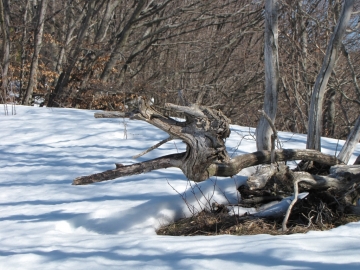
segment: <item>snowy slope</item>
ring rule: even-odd
[[[72,186],[71,182],[76,177],[114,168],[114,163],[129,164],[184,150],[184,146],[180,141],[169,142],[137,160],[130,158],[167,137],[165,133],[143,122],[118,119],[94,119],[93,111],[16,106],[17,115],[0,117],[0,269],[265,269],[269,268],[284,269],[360,269],[360,223],[352,223],[329,231],[285,236],[258,235],[254,236],[169,237],[156,235],[155,230],[161,225],[191,214],[188,207],[178,193],[186,197],[191,211],[197,211],[210,201],[225,202],[237,202],[236,186],[245,182],[249,170],[242,172],[234,178],[213,178],[198,185],[202,193],[188,181],[178,169],[166,169],[144,174],[86,186]],[[255,144],[250,134],[254,130],[244,127],[232,126],[233,132],[227,143],[229,153],[234,155],[255,151]],[[306,136],[287,133],[280,133],[285,148],[304,148]],[[336,140],[323,138],[323,152],[331,154],[340,151],[342,143]],[[195,198],[191,191],[190,184],[196,189]],[[360,146],[355,154],[360,154]],[[349,162],[354,162],[355,156]]]

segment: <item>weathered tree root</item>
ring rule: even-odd
[[[182,153],[174,154],[143,162],[125,166],[119,167],[115,169],[87,176],[82,176],[77,178],[73,181],[73,185],[83,185],[115,179],[120,177],[133,175],[160,169],[172,167],[176,167],[182,169],[185,175],[192,180],[186,172],[183,161],[187,156],[186,152]],[[205,180],[212,176],[220,176],[227,177],[235,175],[245,168],[252,166],[263,164],[269,164],[271,160],[271,151],[259,151],[251,153],[237,156],[226,163],[213,163],[206,169],[208,178],[202,180]],[[313,160],[328,165],[335,165],[341,163],[335,157],[317,152],[319,151],[304,149],[283,149],[275,151],[275,158],[276,162],[292,160]],[[319,179],[323,179],[320,176]]]
[[[335,157],[326,155],[314,150],[290,150],[292,149],[272,151],[272,157],[269,151],[261,151],[238,156],[231,160],[226,150],[225,140],[230,134],[230,121],[221,111],[215,110],[209,107],[196,104],[190,104],[185,101],[182,95],[180,95],[185,106],[178,105],[167,103],[165,107],[176,112],[182,112],[185,116],[186,122],[177,121],[170,117],[163,115],[150,105],[150,103],[141,98],[139,100],[138,108],[130,112],[110,112],[96,113],[95,118],[121,118],[128,117],[132,119],[142,120],[164,131],[169,134],[169,138],[160,142],[139,155],[144,154],[158,147],[164,143],[172,139],[180,139],[187,145],[186,152],[175,155],[171,155],[140,163],[121,167],[101,173],[76,178],[73,182],[74,185],[80,185],[109,180],[124,176],[137,174],[163,168],[174,167],[180,168],[188,179],[198,182],[204,181],[212,176],[231,176],[235,175],[244,168],[255,165],[269,163],[273,158],[273,161],[302,160],[310,160],[329,165],[339,164],[341,162]]]

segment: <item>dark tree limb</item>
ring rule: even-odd
[[[154,170],[172,167],[180,167],[182,158],[184,157],[184,153],[180,154],[174,154],[143,162],[125,166],[121,164],[116,164],[116,169],[104,171],[104,172],[93,174],[88,176],[84,176],[78,177],[73,180],[73,185],[85,185],[104,181],[111,180],[125,176],[135,175],[148,172]]]

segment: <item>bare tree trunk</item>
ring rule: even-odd
[[[276,113],[277,109],[278,89],[279,73],[278,50],[278,5],[277,0],[267,0],[265,6],[265,46],[264,50],[265,62],[265,94],[263,110],[269,116],[273,123],[275,122]],[[267,120],[262,116],[256,130],[256,144],[258,150],[271,150],[271,134],[272,130]]]
[[[111,55],[109,60],[106,64],[102,73],[100,79],[105,82],[108,78],[112,69],[121,56],[121,51],[123,48],[124,44],[126,44],[129,36],[130,35],[130,31],[134,23],[134,22],[139,16],[145,5],[147,1],[143,0],[139,0],[135,9],[131,17],[124,27],[120,34],[118,35],[116,44],[114,49]],[[119,71],[124,73],[124,70]]]
[[[29,79],[25,95],[23,102],[23,104],[28,105],[30,105],[31,101],[31,97],[33,93],[34,88],[35,88],[37,83],[37,79],[38,65],[39,55],[42,45],[43,32],[44,28],[46,10],[47,8],[48,0],[42,0],[40,9],[38,17],[37,26],[35,30],[34,46],[34,50],[31,64],[30,71]]]
[[[301,76],[304,86],[307,99],[306,100],[306,110],[301,109],[299,99],[301,98],[299,92],[296,93],[296,102],[299,109],[299,113],[303,127],[304,132],[307,132],[308,127],[307,125],[308,99],[310,97],[311,89],[309,81],[308,64],[308,59],[309,55],[308,50],[308,33],[307,24],[305,19],[306,13],[302,5],[305,1],[301,0],[303,1],[298,1],[298,8],[300,12],[299,18],[300,22],[301,40],[301,47],[302,51],[300,64],[302,68],[302,76]]]
[[[102,42],[106,36],[107,31],[109,27],[109,24],[113,15],[115,9],[120,3],[120,1],[114,0],[108,0],[106,5],[106,9],[102,19],[99,27],[96,33],[96,35],[94,39],[95,41],[95,43],[100,42]]]
[[[100,24],[96,31],[93,43],[99,45],[103,42],[105,38],[114,13],[116,8],[120,3],[120,1],[108,0],[106,3],[104,14],[99,24]],[[93,53],[92,57],[87,57],[83,62],[83,70],[87,70],[86,71],[80,86],[80,90],[77,95],[80,95],[87,89],[89,80],[92,76],[93,70],[94,65],[99,61],[99,57],[103,56],[103,53],[97,53],[91,52]],[[76,103],[72,105],[76,106]]]
[[[25,68],[26,52],[26,48],[27,30],[28,12],[29,4],[30,0],[26,0],[26,3],[23,10],[23,18],[22,22],[24,27],[23,28],[21,40],[21,55],[20,74],[20,88],[19,99],[22,100],[23,98],[23,92],[25,77]]]
[[[8,77],[10,53],[10,42],[9,29],[10,19],[9,0],[1,0],[0,3],[0,19],[1,29],[3,34],[2,47],[3,56],[2,63],[2,84],[3,96],[5,107],[5,114],[9,114],[7,112],[6,101],[7,95]]]
[[[51,0],[50,3],[50,13],[51,15],[49,28],[51,35],[55,36],[56,30],[56,21],[55,16],[52,15],[55,14],[56,10],[56,2],[55,0]],[[51,48],[50,55],[53,68],[53,70],[56,70],[57,62],[57,56],[59,53],[59,47],[56,43],[55,40],[51,40],[50,43]]]
[[[69,82],[71,73],[76,64],[79,56],[82,50],[81,45],[83,42],[88,29],[90,25],[91,19],[95,13],[95,9],[96,1],[92,0],[93,1],[88,1],[87,5],[87,9],[84,9],[81,15],[84,19],[77,35],[75,44],[70,53],[69,62],[66,68],[60,75],[56,86],[54,92],[50,95],[49,100],[47,106],[50,107],[57,107],[61,104],[55,99],[60,98],[63,93]],[[73,31],[77,23],[74,23],[71,28]],[[66,53],[63,49],[61,53]],[[68,35],[70,42],[71,37]],[[79,20],[76,21],[79,22]]]
[[[307,148],[321,151],[322,120],[322,112],[324,96],[326,90],[327,84],[341,49],[341,43],[344,36],[350,18],[355,0],[345,0],[343,6],[338,22],[327,48],[326,54],[320,71],[317,77],[312,94],[311,99],[309,117],[307,143]]]
[[[348,163],[350,158],[356,147],[359,142],[360,138],[360,116],[358,116],[357,120],[356,120],[354,128],[351,131],[341,151],[338,156],[338,159],[345,163],[346,164]]]
[[[336,111],[335,102],[336,90],[333,88],[332,87],[329,91],[329,95],[326,106],[326,112],[324,120],[324,126],[326,130],[326,131],[325,135],[329,137],[334,137],[335,131],[335,115]]]
[[[67,34],[64,37],[64,41],[59,53],[55,69],[58,74],[60,74],[62,69],[62,65],[65,57],[66,50],[72,39],[73,33],[76,27],[77,23],[81,21],[83,18],[84,11],[75,21],[71,13],[68,1],[67,0],[64,4],[64,16],[67,22],[67,25],[64,24],[62,27],[63,32]]]

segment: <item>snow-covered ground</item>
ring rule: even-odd
[[[360,269],[360,223],[352,223],[329,231],[283,236],[260,235],[254,236],[230,236],[226,235],[185,237],[156,236],[156,228],[204,207],[209,202],[237,202],[236,186],[246,181],[247,170],[232,178],[213,178],[195,186],[185,178],[179,169],[166,169],[86,186],[71,186],[73,178],[115,168],[114,163],[129,164],[184,150],[184,145],[179,141],[169,142],[135,161],[132,157],[165,138],[167,134],[143,122],[118,119],[94,119],[93,111],[16,106],[17,115],[4,116],[2,112],[0,121],[0,269],[243,269]],[[235,155],[255,151],[255,144],[250,132],[254,130],[244,127],[232,126],[232,133],[227,143],[229,153]],[[281,132],[284,148],[304,148],[306,136]],[[324,152],[331,154],[340,151],[342,143],[336,140],[324,138],[322,142]],[[359,146],[350,162],[360,153]],[[178,192],[187,200],[187,206]]]

